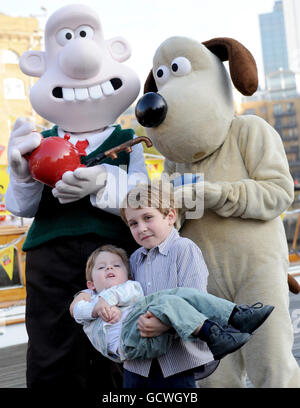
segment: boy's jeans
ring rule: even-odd
[[[138,318],[148,310],[152,313],[165,324],[173,327],[179,336],[184,340],[193,340],[192,334],[198,326],[202,324],[206,319],[212,320],[222,325],[226,325],[233,309],[236,305],[229,301],[192,288],[187,288],[182,287],[171,289],[163,290],[147,296],[137,304],[127,317],[122,329],[122,349],[125,354],[127,359],[148,359],[155,358],[167,352],[174,336],[167,332],[157,337],[149,338],[142,338],[136,324]]]

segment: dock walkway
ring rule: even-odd
[[[17,345],[0,349],[0,388],[26,388],[25,372],[26,368],[26,357],[27,343]],[[300,367],[300,294],[296,295],[290,294],[290,312],[293,324],[295,338],[293,350],[293,353]],[[250,381],[247,381],[247,386],[251,387]]]

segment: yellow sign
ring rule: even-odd
[[[3,267],[9,278],[11,280],[13,279],[13,275],[14,257],[14,246],[10,246],[2,250],[0,250],[0,263],[2,267]]]
[[[147,158],[146,156],[145,160],[145,164],[146,162],[149,177],[153,180],[154,179],[160,179],[162,171],[163,171],[163,165],[164,159],[162,158]]]
[[[4,165],[0,165],[0,222],[2,217],[5,215],[10,214],[5,208],[4,197],[9,181],[8,166]]]

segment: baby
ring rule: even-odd
[[[228,301],[200,291],[196,289],[182,287],[162,290],[145,297],[140,282],[128,280],[129,268],[128,259],[124,250],[110,245],[105,245],[94,251],[89,258],[86,266],[87,291],[91,297],[90,301],[80,300],[71,304],[71,312],[76,321],[84,325],[84,330],[94,347],[105,356],[117,362],[136,359],[151,359],[166,353],[170,347],[172,340],[176,335],[187,341],[194,341],[197,337],[207,343],[215,359],[218,360],[243,346],[250,338],[252,332],[258,328],[273,310],[273,306],[266,306],[259,308],[252,307],[249,314],[249,307],[238,306]],[[166,325],[174,328],[175,332],[168,331],[159,336],[150,338],[142,337],[137,327],[137,321],[140,316],[144,315],[148,310]],[[234,327],[226,327],[230,322]]]

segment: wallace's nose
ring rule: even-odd
[[[94,41],[85,40],[79,39],[75,39],[77,40],[72,40],[69,44],[65,46],[61,52],[59,57],[59,61],[61,68],[66,75],[71,78],[76,79],[86,79],[90,78],[94,76],[99,72],[100,66],[100,53],[98,48]]]
[[[168,107],[167,108],[167,103],[163,97],[159,93],[149,92],[144,95],[138,102],[136,106],[135,113],[138,121],[142,126],[147,127],[156,127],[160,125],[164,120],[166,116]]]

